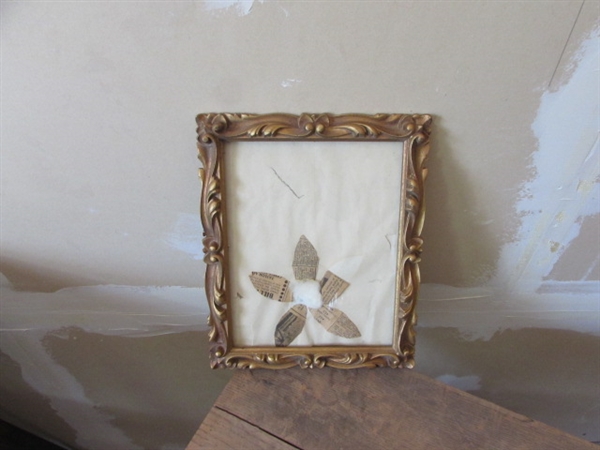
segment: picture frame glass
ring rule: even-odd
[[[403,163],[403,142],[309,141],[287,141],[259,142],[240,141],[228,143],[225,155],[225,171],[227,182],[227,226],[229,241],[230,330],[234,347],[271,346],[305,347],[338,345],[365,346],[392,346],[397,279],[399,226],[401,207]],[[293,270],[294,256],[302,236],[315,249],[318,259],[314,281],[323,284],[324,277],[334,275],[349,285],[331,300],[311,294],[310,283],[297,279]],[[277,301],[284,287],[292,301]],[[276,287],[284,281],[269,279],[267,275],[275,275],[287,281],[287,285]],[[274,298],[268,294],[276,289]]]

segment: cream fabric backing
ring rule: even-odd
[[[392,345],[398,229],[401,193],[400,184],[402,169],[402,142],[250,142],[226,144],[225,164],[228,221],[232,334],[235,346],[273,346],[275,325],[292,304],[276,302],[261,296],[250,283],[249,275],[253,271],[274,273],[293,281],[292,261],[295,247],[300,236],[304,234],[315,247],[320,258],[317,279],[330,270],[350,283],[350,288],[332,305],[344,312],[357,326],[362,334],[361,338],[345,339],[329,333],[320,326],[309,312],[304,330],[290,346],[337,345]]]

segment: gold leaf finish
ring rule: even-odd
[[[199,173],[202,183],[200,210],[204,233],[203,243],[207,267],[205,278],[206,293],[209,305],[209,331],[211,367],[284,369],[296,366],[307,368],[333,367],[337,368],[414,367],[416,306],[420,281],[419,264],[423,241],[421,235],[425,211],[424,198],[424,182],[427,175],[426,162],[430,146],[431,116],[415,114],[347,114],[343,115],[321,114],[250,114],[210,113],[197,115],[198,154],[203,166]],[[223,153],[227,142],[245,140],[322,140],[398,141],[403,143],[404,159],[402,181],[403,185],[397,266],[394,337],[391,346],[262,347],[233,347],[228,312],[231,294],[226,287],[228,277],[225,179]]]
[[[203,143],[203,138],[211,137],[228,140],[233,139],[240,140],[281,139],[296,140],[300,139],[327,140],[333,139],[398,140],[417,135],[431,116],[398,114],[378,114],[374,115],[354,114],[339,115],[323,114],[311,114],[305,113],[298,116],[289,114],[272,114],[260,115],[250,114],[210,113],[197,116],[199,141]]]

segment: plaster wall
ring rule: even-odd
[[[416,112],[434,115],[422,275],[416,369],[524,414],[593,441],[600,441],[600,262],[598,104],[598,51],[599,3],[595,1],[459,2],[290,2],[236,0],[216,2],[1,2],[1,163],[2,201],[1,236],[2,280],[0,417],[72,448],[183,448],[231,374],[207,369],[201,232],[197,211],[199,187],[196,173],[194,116],[201,112]]]

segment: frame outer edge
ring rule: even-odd
[[[418,298],[420,283],[420,272],[419,265],[423,242],[421,235],[423,227],[426,209],[425,205],[424,184],[427,174],[426,163],[430,149],[430,138],[432,119],[430,115],[415,115],[414,117],[419,126],[411,138],[411,150],[409,154],[409,172],[407,179],[405,214],[406,225],[404,257],[402,287],[405,309],[401,304],[400,308],[404,314],[400,318],[400,332],[398,338],[397,347],[404,359],[403,365],[409,368],[414,367],[415,341],[416,335],[415,328],[417,321],[416,307]]]
[[[420,281],[419,264],[423,241],[421,237],[425,212],[424,193],[424,181],[427,175],[426,162],[430,147],[429,141],[432,119],[430,115],[411,114],[347,114],[338,116],[329,114],[249,114],[209,113],[196,116],[198,139],[198,156],[203,166],[200,170],[201,185],[200,214],[204,230],[203,247],[206,265],[205,286],[210,313],[208,317],[211,367],[284,369],[296,366],[303,368],[328,367],[348,369],[368,367],[414,367],[416,306]],[[310,353],[251,353],[236,351],[233,347],[231,335],[228,331],[228,301],[226,285],[228,271],[226,255],[226,215],[224,189],[221,185],[224,173],[224,140],[296,140],[300,139],[318,140],[410,140],[409,165],[405,188],[406,193],[404,218],[406,226],[404,230],[402,272],[401,297],[405,308],[400,305],[398,341],[389,350],[395,349],[396,353],[370,353],[368,347],[356,347],[332,353],[316,350]]]
[[[207,265],[205,277],[205,288],[209,309],[208,326],[209,324],[210,360],[212,369],[220,366],[220,359],[227,354],[231,345],[231,338],[227,332],[228,314],[228,304],[226,284],[227,265],[225,254],[226,243],[224,226],[225,220],[225,212],[221,182],[223,178],[222,143],[216,138],[205,130],[198,120],[198,156],[203,166],[200,170],[200,177],[202,181],[202,186],[200,202],[200,215],[204,231],[203,243],[204,261]]]

